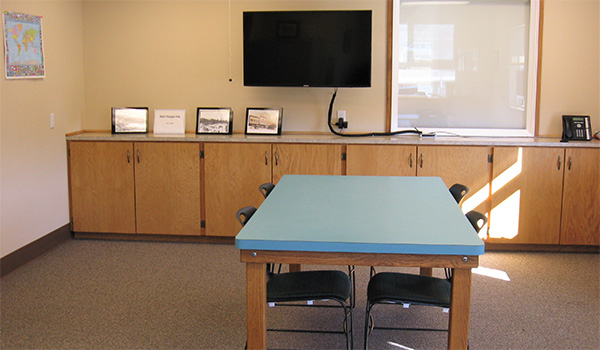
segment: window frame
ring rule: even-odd
[[[525,127],[521,129],[487,128],[432,128],[418,127],[425,133],[437,132],[438,136],[462,136],[507,137],[533,137],[538,135],[537,127],[539,116],[539,81],[540,77],[541,41],[543,6],[543,0],[530,0],[529,44],[528,51],[527,94],[525,120]],[[399,46],[397,42],[398,28],[395,24],[399,22],[399,14],[400,0],[388,0],[388,25],[387,36],[388,47],[387,80],[388,85],[387,98],[388,131],[392,132],[406,129],[397,125],[398,119],[398,67],[399,63],[398,56]]]

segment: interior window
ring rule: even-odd
[[[415,128],[440,135],[533,136],[534,131],[537,71],[539,0],[473,0],[467,1],[393,0],[392,74],[391,109],[390,123],[392,131]]]

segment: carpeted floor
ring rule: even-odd
[[[41,258],[1,279],[1,349],[243,349],[245,341],[245,271],[237,250],[230,245],[72,240]],[[480,264],[488,272],[505,273],[509,280],[477,274],[473,276],[470,340],[470,349],[600,349],[600,256],[596,254],[554,253],[490,252],[481,257]],[[302,325],[307,327],[330,328],[340,326],[341,314],[338,310],[327,309],[276,307],[268,310],[269,325]],[[446,344],[446,333],[374,331],[370,341],[370,349],[444,349]],[[373,311],[378,325],[402,322],[409,325],[429,325],[444,328],[448,316],[437,309],[414,306],[408,309],[386,305]],[[345,348],[343,335],[323,335],[268,333],[269,347],[315,349]],[[357,278],[357,307],[354,315],[354,348],[362,348],[365,296],[369,268],[359,266]]]

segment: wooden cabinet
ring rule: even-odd
[[[353,175],[390,176],[416,176],[416,165],[417,147],[411,145],[407,146],[403,145],[347,145],[346,175]]]
[[[492,188],[492,208],[490,220],[489,242],[496,243],[550,244],[573,245],[596,245],[600,244],[600,160],[600,152],[596,149],[572,148],[512,147],[494,147],[494,166]]]
[[[235,217],[236,210],[246,206],[259,207],[264,199],[257,187],[266,182],[277,183],[284,174],[406,176],[440,176],[448,187],[455,183],[465,184],[471,190],[462,202],[462,211],[476,210],[489,215],[488,227],[480,233],[491,243],[550,245],[600,245],[600,154],[599,148],[515,146],[499,147],[456,145],[340,144],[259,143],[243,142],[102,141],[68,140],[69,162],[70,210],[73,231],[83,233],[104,233],[234,237],[241,228]],[[345,162],[341,156],[345,150]]]
[[[492,243],[533,244],[600,245],[600,166],[600,153],[597,149],[536,147],[492,147],[468,146],[418,146],[390,145],[347,145],[347,175],[415,176],[440,176],[448,187],[457,182],[468,186],[470,191],[463,201],[463,211],[476,210],[488,214],[489,221],[488,241]],[[493,164],[488,160],[493,152]],[[481,236],[486,236],[486,227]]]
[[[483,146],[418,146],[417,169],[417,176],[440,176],[448,188],[456,183],[460,183],[469,187],[470,191],[464,198],[462,204],[463,211],[467,212],[471,210],[476,210],[485,214],[489,212],[489,185],[492,166],[490,159],[492,152],[492,148]],[[483,235],[486,230],[485,226],[481,232]]]
[[[205,233],[210,236],[235,236],[241,228],[235,217],[237,210],[246,206],[253,206],[257,207],[263,202],[263,197],[259,190],[260,185],[267,182],[271,182],[271,144],[235,143],[205,143],[204,147],[205,161],[205,180],[206,224]]]
[[[492,184],[492,207],[490,217],[489,241],[495,243],[559,244],[562,189],[564,158],[564,149],[560,148],[506,147],[494,147],[493,179]]]
[[[73,231],[78,232],[201,235],[199,143],[142,143],[122,142],[69,142],[70,160],[71,204]]]
[[[134,234],[136,228],[135,215],[133,143],[129,142],[69,142],[70,197],[72,230],[78,232],[119,233]]]
[[[204,144],[205,164],[206,236],[225,236],[234,237],[242,228],[235,218],[237,210],[246,206],[252,206],[259,207],[264,199],[258,188],[262,184],[268,182],[277,183],[284,174],[334,174],[341,175],[341,145],[284,144],[223,143],[208,143]]]
[[[487,214],[489,205],[489,182],[491,171],[491,165],[488,160],[491,153],[491,147],[449,146],[418,146],[392,145],[347,145],[347,175],[407,176],[440,176],[448,187],[456,183],[462,183],[470,188],[470,192],[465,198],[463,206],[464,211],[477,210]]]
[[[283,175],[290,174],[315,175],[342,175],[342,149],[341,145],[303,144],[273,144],[273,183],[277,183]]]
[[[200,164],[200,144],[196,143],[141,142],[135,144],[135,167],[136,211],[137,233],[144,234],[201,235]]]
[[[560,244],[588,245],[600,245],[600,150],[596,149],[570,148],[565,150],[564,179],[562,214]]]

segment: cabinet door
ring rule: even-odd
[[[346,175],[394,176],[416,176],[416,146],[390,145],[347,145]]]
[[[600,245],[600,149],[574,149],[566,149],[562,220],[560,244],[588,245]]]
[[[492,207],[490,219],[490,242],[505,243],[553,244],[559,243],[563,169],[564,165],[564,150],[560,148],[545,148],[495,147],[494,154],[492,192]]]
[[[283,175],[290,174],[315,175],[342,175],[342,145],[301,144],[273,144],[274,161],[273,168],[273,180],[276,184]]]
[[[457,182],[467,186],[470,190],[463,200],[462,204],[462,208],[465,213],[471,210],[476,210],[483,213],[489,213],[489,185],[491,174],[491,164],[488,159],[492,152],[491,147],[467,146],[418,146],[417,171],[417,176],[438,176],[442,178],[448,188]],[[485,236],[486,227],[480,233]]]
[[[76,142],[70,141],[69,148],[70,189],[71,202],[72,230],[76,232],[122,233],[135,233],[134,171],[133,156],[133,144],[129,142]]]
[[[149,234],[200,235],[201,231],[200,185],[200,168],[199,164],[200,154],[200,145],[196,143],[171,143],[163,142],[157,143],[141,142],[135,144],[135,167],[136,201],[137,233]]]
[[[248,206],[259,207],[264,198],[258,189],[260,185],[267,182],[271,182],[271,144],[206,143],[204,147],[205,159],[205,172],[206,234],[212,236],[234,236],[240,231],[241,227],[235,216],[238,209]]]

